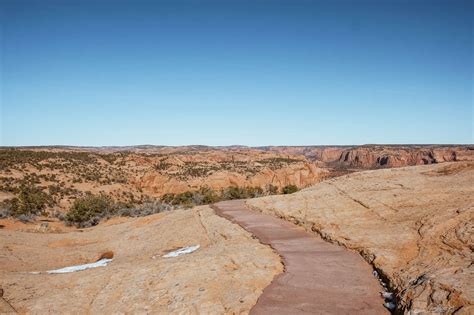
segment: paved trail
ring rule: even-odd
[[[390,313],[383,307],[383,301],[379,293],[382,288],[373,276],[371,267],[357,254],[335,245],[331,244],[293,224],[281,219],[254,211],[248,209],[242,199],[217,203],[213,207],[216,213],[238,224],[258,238],[262,243],[270,245],[282,256],[286,271],[276,277],[273,281],[264,291],[251,311],[251,314],[378,314],[386,314]]]

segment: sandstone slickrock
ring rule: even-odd
[[[214,214],[213,210],[207,207],[198,207],[191,210],[180,210],[134,219],[115,218],[92,228],[66,233],[37,233],[0,230],[0,284],[5,290],[4,298],[20,313],[41,314],[50,312],[59,313],[135,313],[198,314],[247,313],[256,302],[262,291],[283,268],[278,255],[269,247],[261,244],[240,227]],[[96,261],[102,255],[114,258],[107,266],[66,274],[31,274],[30,271],[42,271]],[[164,252],[199,243],[200,248],[192,253],[172,258],[162,258]]]
[[[281,256],[285,265],[284,273],[278,275],[264,291],[251,311],[252,315],[338,314],[380,315],[390,313],[382,306],[383,301],[379,293],[383,288],[376,278],[372,276],[372,269],[360,256],[341,247],[327,242],[284,220],[248,209],[244,200],[233,200],[216,203],[213,207],[218,214],[240,225],[250,232],[263,243],[272,246]]]
[[[469,314],[474,313],[474,267],[472,263],[474,259],[474,162],[458,162],[441,164],[359,172],[328,180],[297,193],[286,196],[272,196],[249,200],[248,204],[255,209],[282,217],[317,233],[328,239],[359,252],[385,276],[396,291],[400,309],[415,314],[419,312]]]

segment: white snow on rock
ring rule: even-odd
[[[396,304],[392,302],[388,302],[384,303],[384,306],[391,311],[395,309],[396,308]]]
[[[191,253],[200,248],[200,245],[196,245],[194,246],[184,247],[179,249],[175,251],[170,252],[162,256],[166,258],[175,257],[185,254]]]
[[[104,258],[96,262],[80,265],[65,267],[60,269],[50,270],[46,272],[49,274],[55,274],[68,273],[85,270],[87,269],[99,267],[104,267],[114,259],[108,259]]]
[[[380,292],[381,296],[385,299],[389,300],[393,300],[394,298],[394,293],[390,292]]]

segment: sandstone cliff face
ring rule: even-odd
[[[264,189],[270,184],[280,189],[287,185],[297,185],[300,189],[316,183],[325,178],[337,176],[362,169],[399,167],[409,165],[431,164],[452,161],[467,161],[474,160],[474,151],[472,146],[404,146],[366,145],[368,146],[296,147],[270,147],[252,148],[235,146],[231,147],[208,147],[202,146],[168,147],[153,146],[93,148],[60,148],[0,149],[0,202],[17,197],[21,186],[33,186],[49,196],[48,212],[67,211],[74,200],[88,192],[95,194],[106,193],[118,201],[132,204],[141,202],[149,198],[158,198],[167,193],[177,193],[196,190],[204,186],[217,190],[231,186],[258,186]]]
[[[415,314],[419,312],[473,314],[474,292],[472,284],[474,280],[473,252],[474,236],[474,162],[458,162],[441,164],[361,172],[325,181],[303,191],[287,196],[271,196],[247,201],[253,208],[285,218],[319,234],[328,239],[359,252],[387,277],[396,292],[400,309]]]
[[[179,193],[196,190],[204,186],[217,190],[231,186],[264,188],[271,184],[279,189],[289,184],[302,188],[318,182],[330,172],[300,155],[282,154],[247,148],[223,148],[177,147],[175,148],[143,148],[139,150],[154,150],[145,152],[125,151],[114,152],[110,147],[107,152],[82,149],[78,151],[69,149],[31,150],[18,150],[0,149],[0,201],[17,197],[22,186],[32,186],[49,196],[48,208],[49,212],[60,211],[67,211],[74,199],[88,192],[95,194],[106,193],[116,200],[128,203],[139,203],[148,198],[158,198],[167,193]]]
[[[430,164],[454,161],[459,161],[474,160],[474,150],[462,147],[440,148],[402,148],[380,147],[369,148],[365,147],[352,149],[343,151],[336,162],[353,167],[369,168],[382,167],[400,167],[405,166]]]
[[[364,145],[366,146],[342,147],[270,147],[270,151],[289,154],[300,154],[306,156],[308,159],[320,161],[327,163],[331,166],[341,166],[366,169],[384,167],[398,167],[439,163],[454,161],[474,161],[474,146],[439,146],[433,145],[419,146],[415,145],[407,146],[373,145]]]
[[[1,248],[0,263],[0,287],[4,289],[4,297],[20,314],[110,314],[114,313],[191,314],[247,314],[263,290],[282,269],[280,258],[270,247],[261,244],[240,227],[214,214],[213,210],[207,207],[199,207],[191,210],[179,210],[136,219],[117,218],[89,229],[65,233],[30,233],[0,229]],[[92,262],[106,252],[114,252],[113,261],[105,267],[64,274],[33,274],[29,271],[43,271]],[[163,254],[180,247],[200,245],[199,249],[190,254],[166,259]],[[0,313],[5,310],[0,302]]]
[[[245,173],[243,172],[219,170],[205,176],[184,178],[179,178],[159,173],[155,171],[150,171],[142,177],[136,179],[135,185],[149,195],[156,196],[160,196],[166,193],[180,193],[186,191],[198,189],[205,186],[215,190],[219,190],[231,186],[240,186],[238,187],[253,186],[264,187],[270,184],[280,188],[292,184],[301,187],[306,187],[320,181],[329,171],[318,167],[312,163],[305,162],[301,162],[275,169],[265,167],[254,173]]]

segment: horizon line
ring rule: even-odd
[[[121,145],[0,145],[1,149],[10,148],[131,148],[148,147],[163,148],[186,147],[197,147],[220,148],[240,147],[249,148],[281,147],[351,147],[374,146],[472,146],[474,143],[367,143],[363,144],[315,144],[291,145],[287,144],[269,145],[255,145],[257,146],[239,144],[227,145],[217,145],[197,144],[175,145],[147,144]]]

